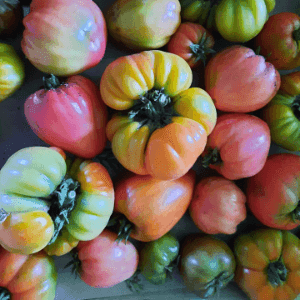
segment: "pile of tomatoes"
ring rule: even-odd
[[[178,268],[184,285],[202,299],[212,297],[233,280],[250,299],[293,300],[300,294],[300,240],[294,230],[300,225],[300,155],[300,72],[296,70],[300,65],[300,16],[293,12],[272,13],[276,0],[248,0],[243,2],[228,0],[116,0],[103,9],[93,0],[31,0],[29,13],[23,17],[22,5],[29,5],[28,1],[7,0],[1,3],[0,56],[0,100],[7,104],[26,81],[26,64],[44,74],[43,87],[22,98],[22,115],[28,127],[39,138],[40,144],[20,148],[6,159],[0,171],[0,299],[55,299],[57,275],[53,257],[71,254],[73,258],[69,265],[87,285],[99,288],[111,287],[125,280],[130,287],[138,287],[138,275],[155,284],[164,284],[174,268]],[[108,44],[121,54],[108,62],[97,78],[98,84],[86,75],[88,71],[103,64]],[[183,238],[176,237],[172,230],[184,216],[189,216],[199,233],[186,232]],[[17,40],[19,34],[22,53],[18,53],[9,41]],[[282,149],[281,153],[269,155],[272,142]],[[217,51],[213,48],[218,41],[226,41],[227,47]],[[255,218],[256,225],[246,221]]]

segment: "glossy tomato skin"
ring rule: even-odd
[[[204,149],[208,135],[214,127],[216,120],[216,109],[212,100],[206,92],[199,88],[190,88],[192,80],[192,72],[186,61],[175,54],[157,50],[152,50],[118,58],[106,68],[101,78],[100,90],[103,101],[110,107],[118,111],[108,123],[106,132],[108,138],[112,143],[112,149],[115,156],[125,168],[137,174],[145,175],[149,174],[156,178],[164,180],[173,180],[182,176],[188,172]]]
[[[209,62],[205,69],[205,89],[214,101],[216,108],[222,111],[229,112],[251,112],[259,109],[266,105],[276,94],[280,86],[280,74],[271,63],[265,61],[264,57],[255,54],[252,49],[239,45],[233,45],[217,53]]]
[[[282,12],[271,16],[270,17],[261,31],[254,40],[256,47],[260,47],[260,53],[267,57],[267,61],[273,64],[278,70],[290,70],[300,66],[300,55],[298,47],[300,37],[299,33],[300,27],[300,16],[292,12]]]
[[[181,23],[179,27],[171,38],[167,45],[168,52],[173,53],[181,57],[186,60],[191,68],[195,68],[201,65],[205,65],[205,63],[209,55],[213,52],[212,48],[215,42],[213,37],[202,25],[190,22],[184,22],[186,23]]]
[[[237,226],[239,223],[246,219],[246,197],[242,190],[232,181],[219,176],[210,176],[199,181],[196,185],[193,197],[189,207],[189,212],[192,219],[196,226],[202,231],[208,234],[232,234],[236,232]]]
[[[55,298],[57,279],[57,273],[53,259],[47,255],[43,251],[30,255],[25,255],[10,253],[0,246],[0,270],[1,274],[0,279],[0,293],[3,292],[3,288],[10,293],[11,299],[18,300],[26,299],[31,300],[41,299],[42,300],[54,300]]]
[[[56,146],[77,156],[85,158],[92,158],[103,151],[106,145],[107,140],[105,131],[108,119],[107,108],[101,98],[99,90],[94,82],[83,76],[79,75],[75,75],[67,78],[64,83],[60,83],[56,77],[52,76],[46,79],[49,84],[53,83],[54,87],[41,89],[29,96],[24,104],[24,112],[28,123],[34,132],[45,142],[52,146]]]
[[[205,299],[217,294],[223,288],[233,279],[236,265],[235,258],[231,250],[226,243],[218,239],[212,235],[196,234],[191,234],[186,237],[182,243],[180,251],[179,270],[183,280],[188,289],[193,292],[198,296]]]
[[[300,277],[299,273],[300,265],[298,255],[300,248],[300,240],[292,233],[288,231],[284,231],[268,228],[266,229],[259,229],[249,233],[238,236],[234,242],[234,252],[236,259],[237,266],[235,274],[235,281],[238,285],[247,295],[252,300],[276,300],[282,299],[291,300],[295,299],[300,292]]]
[[[267,106],[263,109],[262,118],[266,121],[270,128],[272,141],[284,148],[291,151],[300,151],[300,117],[299,112],[300,78],[300,72],[298,71],[281,76],[281,85],[279,91]]]
[[[171,230],[175,224],[179,221],[186,211],[192,198],[195,181],[195,172],[191,169],[187,174],[175,180],[168,181],[156,179],[149,175],[141,175],[131,174],[116,184],[115,191],[115,204],[114,211],[123,215],[133,224],[133,228],[131,232],[130,237],[143,242],[149,242],[158,239]]]
[[[263,167],[266,161],[269,151],[271,143],[270,130],[268,126],[264,121],[254,115],[235,113],[237,114],[228,113],[218,117],[216,126],[209,137],[206,148],[202,155],[205,159],[212,154],[212,150],[216,149],[216,161],[210,160],[209,167],[217,171],[226,178],[230,180],[235,180],[252,176],[258,173]]]
[[[117,234],[107,229],[105,229],[99,236],[92,240],[79,242],[77,247],[78,255],[81,265],[79,272],[81,279],[90,286],[100,288],[108,288],[126,280],[134,274],[137,268],[139,257],[138,252],[132,243],[129,240],[125,245],[124,241],[116,242]]]
[[[107,36],[106,22],[102,13],[98,6],[91,0],[84,1],[84,6],[82,0],[70,0],[66,1],[54,0],[33,0],[30,5],[30,13],[22,20],[25,27],[21,44],[23,52],[33,65],[42,72],[59,76],[68,76],[78,74],[97,65],[103,57],[106,48]]]
[[[247,180],[247,203],[250,209],[258,220],[269,227],[285,230],[290,230],[295,228],[300,225],[299,208],[299,190],[298,185],[300,174],[300,158],[298,155],[290,153],[281,153],[269,156],[262,170],[257,174]]]

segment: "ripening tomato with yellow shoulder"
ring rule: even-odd
[[[100,90],[103,101],[117,112],[108,123],[106,130],[107,136],[112,144],[112,151],[121,164],[126,168],[134,173],[144,175],[148,174],[163,180],[169,180],[179,178],[188,172],[204,149],[208,137],[216,123],[216,109],[212,100],[205,90],[198,88],[190,88],[192,81],[192,72],[187,62],[177,55],[157,50],[152,50],[118,58],[107,66],[101,78]]]

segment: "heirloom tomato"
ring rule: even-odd
[[[261,31],[254,40],[255,45],[260,48],[260,54],[267,57],[267,61],[273,64],[278,70],[290,70],[300,66],[300,54],[299,50],[300,36],[300,16],[291,12],[281,12],[270,17]]]
[[[212,48],[214,45],[214,39],[212,35],[201,25],[195,23],[187,22],[181,24],[178,29],[172,37],[169,42],[167,46],[168,52],[178,55],[188,62],[188,63],[191,68],[195,68],[201,65],[205,65],[206,60],[208,55],[215,52]]]
[[[212,98],[217,109],[228,112],[251,112],[259,109],[266,105],[276,94],[280,86],[280,75],[273,65],[265,61],[264,57],[257,55],[249,48],[239,45],[233,45],[217,53],[208,63],[205,69],[205,89]]]
[[[154,177],[161,179],[168,180],[179,178],[188,172],[204,149],[207,139],[216,122],[216,109],[212,100],[206,92],[199,88],[189,88],[192,81],[192,71],[186,61],[177,55],[157,50],[152,50],[118,58],[105,69],[100,82],[100,90],[103,101],[112,108],[119,111],[108,123],[106,132],[108,138],[112,143],[112,149],[115,156],[125,168],[135,173],[143,175],[149,174]]]
[[[148,242],[144,244],[140,252],[139,261],[139,268],[144,277],[150,282],[154,284],[164,284],[166,280],[167,276],[167,272],[171,272],[172,268],[171,264],[177,259],[179,252],[179,243],[177,239],[169,233],[167,233],[155,241]]]
[[[263,110],[262,117],[269,126],[271,133],[271,138],[273,142],[286,149],[292,151],[300,151],[300,72],[298,71],[281,76],[281,83],[279,91],[267,106]]]
[[[30,126],[40,139],[53,146],[56,146],[80,157],[91,158],[102,152],[106,145],[107,140],[105,131],[108,118],[107,108],[101,98],[99,90],[94,82],[80,75],[75,75],[68,78],[64,83],[60,83],[57,77],[51,75],[44,78],[44,89],[39,90],[27,98],[24,105],[24,110],[26,118]]]
[[[115,203],[114,210],[117,219],[122,225],[120,229],[120,238],[126,238],[130,235],[131,238],[144,242],[149,242],[158,239],[171,230],[175,225],[179,221],[186,211],[192,198],[195,181],[195,172],[192,170],[180,178],[170,181],[156,179],[149,175],[144,175],[130,174],[117,183],[115,189]]]
[[[300,223],[300,204],[299,199],[300,189],[299,185],[300,175],[300,156],[290,153],[281,153],[269,156],[262,170],[257,174],[247,180],[247,203],[249,208],[257,219],[266,226],[286,230],[290,230],[296,228]]]
[[[224,114],[218,117],[216,126],[215,127],[208,139],[206,148],[202,154],[203,159],[202,162],[203,166],[213,168],[226,178],[231,180],[235,180],[252,176],[258,173],[263,167],[267,158],[271,144],[270,130],[267,124],[259,118],[253,115],[237,113],[233,113],[229,114]]]
[[[251,300],[294,300],[300,292],[300,262],[299,258],[300,246],[300,240],[292,233],[288,231],[284,231],[269,228],[265,229],[260,229],[238,236],[234,242],[234,251],[237,265],[235,275],[235,281],[238,285],[247,295]]]
[[[232,234],[236,232],[236,228],[239,223],[246,219],[246,197],[242,190],[232,181],[219,176],[211,176],[201,180],[196,185],[193,197],[189,207],[189,212],[192,219],[196,226],[202,231],[208,234]]]
[[[55,298],[57,279],[57,273],[53,259],[44,252],[41,252],[30,255],[22,255],[9,252],[0,246],[0,299],[7,300],[54,300]]]
[[[59,0],[32,0],[30,7],[30,11],[22,21],[25,27],[21,44],[23,52],[32,64],[38,69],[43,72],[60,76],[68,76],[80,73],[97,65],[104,55],[107,39],[107,33],[105,20],[101,11],[95,2],[91,0],[67,0],[63,1]]]
[[[139,50],[157,49],[167,44],[170,38],[175,32],[181,22],[180,15],[180,4],[178,0],[116,0],[109,8],[105,16],[109,33],[116,41],[121,43],[130,49]]]
[[[75,259],[74,263],[81,278],[87,285],[99,288],[108,288],[126,280],[132,276],[135,272],[137,270],[139,257],[138,252],[132,243],[131,244],[128,240],[126,244],[121,241],[116,241],[117,237],[117,234],[105,228],[100,235],[91,241],[81,241],[75,249]]]
[[[235,267],[236,265],[234,256],[231,250],[226,243],[211,235],[195,234],[191,234],[186,237],[181,245],[179,265],[179,270],[185,284],[189,290],[193,292],[198,296],[205,299],[214,295],[218,295],[219,291],[227,285],[234,277]]]
[[[60,148],[30,147],[19,150],[8,159],[0,172],[0,206],[2,210],[2,219],[0,225],[0,244],[6,249],[14,253],[27,254],[34,253],[44,248],[49,255],[61,255],[68,252],[77,245],[79,240],[91,240],[100,234],[105,227],[113,211],[114,195],[113,184],[107,171],[101,164],[77,159],[68,167],[63,157],[64,153]]]
[[[210,13],[212,3],[210,2],[212,1],[202,0],[180,0],[181,8],[181,16],[183,20],[191,22],[199,23],[200,25],[204,25]]]
[[[15,91],[19,89],[23,83],[25,78],[25,70],[23,61],[19,57],[12,46],[4,43],[0,43],[0,102],[5,99],[12,95]]]

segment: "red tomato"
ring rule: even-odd
[[[269,126],[262,120],[255,116],[246,114],[237,114],[225,114],[218,117],[216,126],[208,138],[207,146],[202,154],[203,159],[202,164],[216,170],[226,178],[231,180],[235,180],[252,176],[258,173],[263,167],[266,161],[270,147],[271,141]]]
[[[212,176],[203,179],[197,184],[194,191],[194,195],[189,207],[190,215],[196,226],[202,231],[208,234],[232,234],[236,232],[236,226],[246,218],[246,197],[242,190],[232,181],[229,180],[222,177]]]
[[[261,222],[267,226],[280,229],[289,230],[296,228],[300,223],[300,212],[299,197],[300,189],[299,185],[300,175],[300,158],[298,155],[290,153],[281,153],[269,156],[262,170],[254,176],[248,179],[247,184],[247,203],[254,216]]]
[[[271,63],[266,62],[263,56],[257,55],[249,48],[239,45],[234,45],[219,52],[211,59],[205,69],[205,86],[207,91],[214,101],[216,108],[222,111],[231,112],[249,112],[257,110],[266,105],[276,94],[280,86],[280,74]]]
[[[99,90],[94,82],[80,75],[75,75],[68,78],[65,83],[60,84],[56,77],[53,75],[45,79],[45,89],[39,90],[27,98],[24,105],[24,110],[27,121],[34,132],[45,142],[53,146],[61,147],[64,150],[83,158],[91,158],[102,152],[106,145],[106,125],[108,121],[108,115],[106,106],[102,100]]]
[[[80,265],[79,273],[82,280],[90,286],[101,288],[107,288],[115,285],[131,277],[137,269],[139,256],[137,251],[133,244],[127,241],[126,245],[123,241],[116,242],[117,234],[106,229],[98,236],[98,237],[90,241],[85,241],[79,242],[77,248]]]

